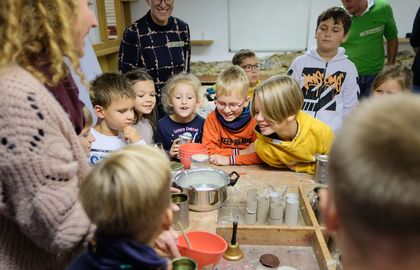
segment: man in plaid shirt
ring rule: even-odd
[[[173,9],[175,0],[145,0],[150,7],[149,12],[143,17],[136,21],[125,30],[121,43],[119,53],[119,70],[124,73],[139,67],[145,68],[154,79],[157,93],[157,106],[159,118],[165,115],[161,102],[161,92],[167,80],[172,76],[183,71],[189,72],[189,67],[191,52],[190,33],[188,24],[178,18],[171,16]]]

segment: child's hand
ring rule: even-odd
[[[179,156],[179,151],[180,143],[179,145],[180,139],[181,138],[178,138],[174,140],[172,145],[169,151],[169,154],[170,158],[174,158]]]
[[[210,156],[210,163],[216,165],[230,165],[229,157],[228,156],[224,156],[216,154]]]
[[[253,153],[255,152],[254,145],[254,143],[251,143],[248,147],[244,149],[239,151],[239,154],[242,155]]]
[[[130,143],[134,143],[140,141],[141,137],[138,133],[136,129],[135,128],[131,126],[128,126],[124,128],[123,133],[124,138]]]
[[[172,258],[180,256],[180,254],[176,244],[178,237],[178,233],[176,232],[171,228],[168,230],[166,230],[161,233],[158,237],[155,242],[157,247],[158,248],[167,254],[169,254]]]

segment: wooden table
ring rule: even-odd
[[[234,189],[240,194],[240,198],[246,197],[246,191],[251,188],[256,188],[260,190],[272,186],[278,188],[288,186],[288,192],[299,193],[301,214],[300,223],[296,226],[290,227],[286,225],[252,225],[240,224],[238,228],[238,242],[247,245],[266,245],[282,247],[288,247],[292,246],[301,247],[312,247],[314,253],[319,266],[317,269],[321,269],[336,270],[336,260],[333,259],[329,251],[326,243],[329,237],[325,227],[319,224],[311,208],[307,195],[317,184],[313,182],[313,176],[305,173],[297,173],[286,170],[282,170],[270,167],[266,165],[252,165],[250,166],[212,166],[215,168],[224,170],[228,173],[235,171],[239,173],[240,177],[234,188],[228,187],[227,191],[228,195],[227,204],[232,197],[228,194]],[[231,236],[232,228],[231,224],[222,225],[217,222],[219,210],[205,212],[198,212],[190,211],[190,224],[187,231],[206,231],[219,234],[226,240],[229,241]],[[304,265],[310,269],[314,269],[312,265]],[[242,266],[238,266],[231,269],[241,269]]]
[[[296,173],[291,171],[274,168],[264,165],[251,165],[247,166],[214,166],[214,168],[224,170],[229,173],[235,171],[239,173],[240,178],[235,186],[240,189],[252,186],[256,188],[263,188],[271,185],[276,187],[280,186],[289,185],[289,191],[297,193],[298,186],[303,185],[308,192],[315,184],[313,181],[313,176],[305,173]],[[207,212],[200,212],[190,211],[190,225],[187,230],[192,231],[199,230],[211,232],[216,232],[218,210]]]

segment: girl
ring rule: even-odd
[[[81,132],[78,136],[87,157],[91,156],[90,155],[90,151],[92,143],[93,142],[95,141],[95,137],[91,134],[90,130],[93,126],[93,120],[92,115],[88,108],[85,105],[82,109],[85,121],[85,124]]]
[[[384,94],[395,94],[403,91],[405,92],[412,91],[412,87],[413,75],[412,71],[406,66],[396,65],[389,65],[384,68],[377,76],[374,81],[372,85],[372,91],[374,96],[380,96]]]
[[[130,81],[136,94],[135,106],[134,109],[135,113],[134,126],[139,134],[143,137],[143,140],[148,144],[153,144],[156,131],[156,112],[155,108],[156,102],[156,94],[154,82],[151,76],[142,68],[138,68],[130,71],[124,75],[130,80]]]
[[[180,140],[179,136],[185,133],[190,133],[193,142],[197,143],[201,143],[204,123],[204,119],[196,113],[200,100],[199,99],[199,89],[201,84],[198,78],[194,75],[183,72],[170,79],[165,87],[165,94],[163,102],[168,115],[159,120],[157,130],[156,143],[162,143],[165,150],[169,152],[170,159],[171,158],[177,157],[179,152],[179,145]]]
[[[252,105],[252,113],[257,123],[255,130],[257,138],[254,144],[255,150],[262,160],[266,163],[271,166],[282,168],[288,168],[297,172],[305,172],[314,174],[315,154],[328,154],[334,136],[330,127],[319,120],[314,118],[301,110],[303,102],[303,95],[296,81],[289,76],[274,76],[260,85],[255,91],[254,98]]]

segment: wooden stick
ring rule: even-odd
[[[181,230],[183,236],[186,241],[187,245],[189,249],[192,249],[192,246],[190,241],[186,234],[184,229],[183,226],[179,220],[177,223]]]

